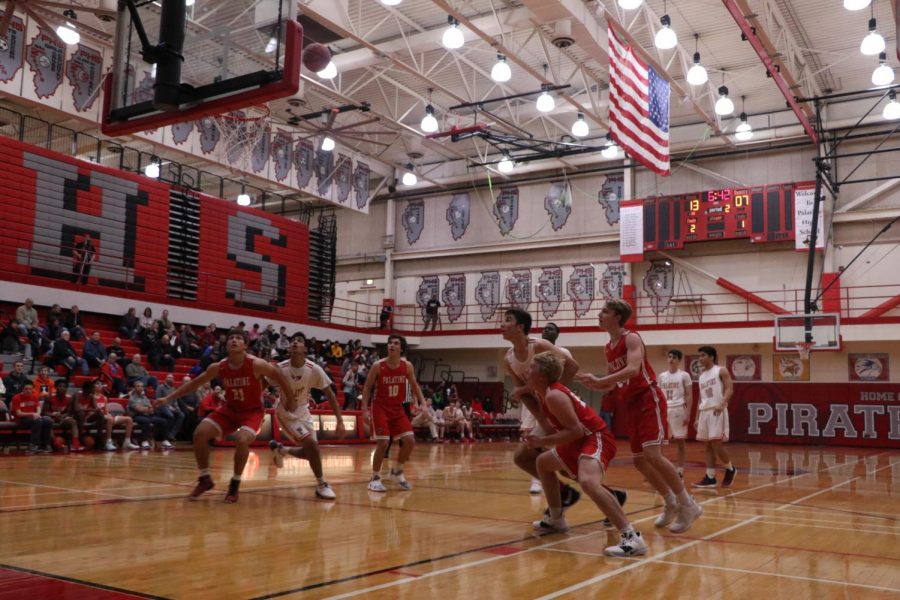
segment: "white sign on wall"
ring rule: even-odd
[[[815,198],[815,188],[795,190],[794,197],[795,250],[801,251],[808,250],[812,229],[813,210]],[[816,250],[825,250],[824,224],[824,203],[820,207],[816,230]]]

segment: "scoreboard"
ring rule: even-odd
[[[795,236],[794,221],[794,196],[797,189],[809,188],[813,182],[802,182],[743,188],[729,188],[698,193],[644,199],[643,212],[644,233],[643,231],[644,251],[683,248],[685,243],[749,238],[752,243],[793,241]]]

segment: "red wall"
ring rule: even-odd
[[[265,315],[295,321],[306,320],[310,239],[306,225],[230,202],[175,189],[153,179],[82,161],[5,138],[0,150],[0,168],[3,172],[5,239],[0,248],[0,279],[12,281],[233,313]],[[89,232],[98,251],[87,285],[72,282],[72,247]],[[179,215],[180,204],[200,214],[198,227],[190,224],[181,239],[176,234],[185,221]],[[176,289],[185,281],[197,281],[196,298],[183,298]],[[197,244],[198,254],[188,258],[188,265],[178,265],[171,259],[189,257],[191,244]]]

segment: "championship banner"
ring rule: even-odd
[[[620,259],[624,262],[641,262],[643,258],[643,235],[644,225],[643,221],[644,209],[642,200],[633,200],[620,202]]]
[[[734,395],[729,407],[731,441],[777,443],[783,444],[882,447],[900,449],[900,384],[857,383],[786,384],[768,383],[734,383]]]

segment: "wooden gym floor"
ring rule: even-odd
[[[366,488],[372,446],[323,448],[326,475],[339,497],[334,503],[314,499],[314,480],[306,463],[289,457],[283,470],[274,469],[267,449],[256,449],[246,470],[239,504],[222,503],[232,455],[228,449],[212,452],[217,487],[196,503],[185,500],[196,474],[191,451],[0,457],[0,599],[17,598],[405,598],[600,598],[624,594],[632,598],[805,598],[899,598],[900,590],[900,452],[887,450],[730,444],[739,473],[733,489],[694,493],[706,511],[690,531],[679,536],[652,527],[661,503],[630,464],[626,442],[622,442],[607,483],[628,490],[627,512],[651,545],[651,553],[639,559],[607,559],[601,552],[615,537],[600,525],[601,515],[586,497],[567,514],[572,529],[568,534],[536,535],[530,524],[544,510],[543,498],[528,496],[528,478],[512,465],[513,443],[417,445],[407,473],[416,488],[410,492],[369,493]],[[692,482],[703,476],[701,445],[691,444],[686,478]]]

